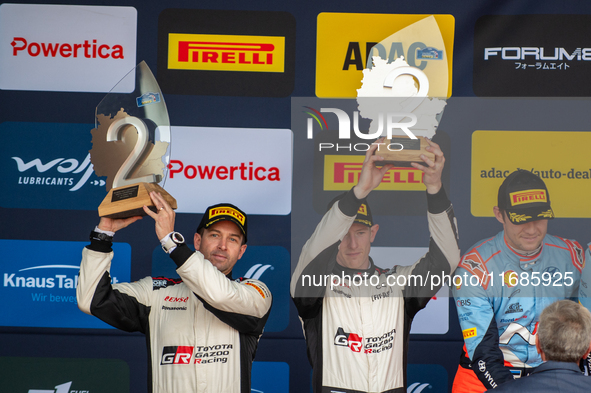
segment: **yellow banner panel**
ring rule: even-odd
[[[493,207],[497,205],[498,189],[506,176],[518,169],[526,169],[541,177],[547,186],[552,207],[556,217],[583,218],[591,218],[591,203],[582,196],[591,195],[591,161],[589,161],[587,146],[591,145],[591,132],[543,131],[486,131],[479,130],[472,133],[471,203],[471,212],[475,217],[493,217]],[[539,195],[528,196],[543,199],[547,196],[543,192]]]

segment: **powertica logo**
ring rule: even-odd
[[[367,133],[360,131],[359,111],[353,111],[353,132],[356,137],[366,140],[374,140],[385,134],[388,139],[392,139],[393,135],[398,135],[405,134],[411,139],[418,140],[409,128],[415,126],[418,120],[416,115],[412,113],[379,113],[378,118],[374,120],[378,123],[377,130]],[[307,139],[313,139],[314,119],[321,130],[328,129],[328,124],[323,113],[332,113],[337,116],[338,124],[338,140],[351,140],[351,122],[350,117],[346,111],[338,108],[320,108],[320,111],[308,106],[304,106],[304,112],[310,116],[307,120],[306,127],[306,131]],[[334,150],[335,151],[367,151],[371,144],[367,143],[332,143],[324,142],[318,144],[318,151]],[[388,150],[393,151],[399,151],[404,149],[404,144],[399,142],[395,142],[388,144],[383,143]],[[394,130],[400,130],[395,133]]]
[[[6,90],[61,91],[76,92],[109,92],[115,87],[115,93],[134,91],[135,80],[132,78],[118,85],[122,77],[136,66],[137,11],[132,7],[86,6],[74,5],[10,4],[0,4],[0,43],[0,70],[0,88]]]
[[[295,69],[295,18],[288,12],[177,9],[166,9],[159,15],[158,34],[158,82],[164,93],[202,95],[251,96],[284,97],[290,95],[294,87]]]

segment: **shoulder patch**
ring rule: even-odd
[[[488,287],[490,279],[489,273],[486,264],[483,260],[481,256],[477,251],[473,249],[463,257],[459,265],[460,266],[479,278],[479,283],[480,281],[482,287],[486,290]]]
[[[266,287],[250,280],[247,281],[243,283],[256,289],[259,294],[265,299],[269,297],[270,297],[270,293]]]
[[[584,250],[582,246],[576,241],[571,240],[567,239],[562,239],[567,245],[570,253],[572,262],[576,269],[581,273],[585,265],[585,259]]]
[[[152,278],[153,284],[153,290],[156,290],[169,287],[169,286],[173,286],[182,283],[182,279],[175,279],[163,277],[154,277]]]

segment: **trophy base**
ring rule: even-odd
[[[156,212],[157,208],[153,204],[149,194],[152,190],[160,193],[173,209],[177,209],[177,202],[172,196],[156,183],[151,183],[143,182],[121,187],[111,189],[103,201],[99,206],[98,211],[100,217],[115,218],[126,218],[134,216],[142,216],[146,215],[143,209],[144,205],[148,206],[152,211]]]
[[[425,162],[420,158],[421,154],[434,161],[436,156],[432,153],[425,150],[429,145],[424,137],[418,136],[417,139],[412,139],[407,136],[393,136],[392,139],[387,139],[377,149],[375,154],[379,154],[385,160],[376,162],[376,166],[382,166],[388,164],[392,164],[401,167],[412,167],[411,163],[415,162],[426,166]]]

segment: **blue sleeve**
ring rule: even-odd
[[[589,266],[589,263],[584,263],[579,286],[579,300],[582,305],[591,311],[591,266]],[[586,248],[584,261],[589,262],[591,259],[591,242]]]
[[[511,373],[504,365],[504,358],[499,346],[499,335],[493,305],[482,285],[471,285],[469,281],[453,286],[452,290],[456,305],[460,324],[468,355],[471,361],[473,371],[487,389],[491,389],[508,380],[514,379]],[[455,274],[463,279],[474,277],[471,273],[462,268],[461,263]],[[478,281],[473,278],[473,282]]]

